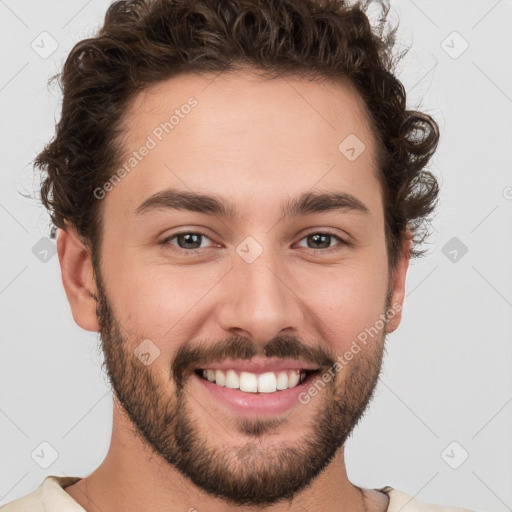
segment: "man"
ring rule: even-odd
[[[423,504],[394,488],[368,489],[354,486],[347,477],[343,446],[371,400],[381,368],[385,336],[399,327],[409,258],[420,255],[421,223],[434,211],[439,186],[425,167],[438,144],[437,124],[425,114],[405,110],[405,91],[391,72],[393,35],[372,30],[362,5],[307,0],[157,1],[114,2],[97,37],[80,41],[68,56],[62,75],[63,107],[55,138],[35,161],[44,174],[42,197],[58,233],[58,252],[64,286],[74,319],[81,328],[100,333],[115,402],[111,446],[103,463],[86,478],[48,476],[37,491],[1,508],[6,512],[29,510],[107,512],[168,511],[431,511],[459,509]]]

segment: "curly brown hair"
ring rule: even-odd
[[[406,91],[394,74],[396,65],[406,52],[394,55],[397,25],[385,32],[389,2],[380,1],[381,16],[378,24],[372,26],[368,14],[369,0],[350,4],[342,0],[120,0],[108,7],[103,26],[95,36],[78,42],[71,51],[58,78],[63,93],[62,110],[54,138],[35,159],[35,166],[42,171],[41,200],[50,213],[53,225],[50,236],[55,237],[56,228],[66,229],[66,222],[74,225],[84,241],[93,249],[93,259],[101,244],[101,202],[92,192],[107,181],[122,158],[122,120],[130,101],[149,84],[170,78],[181,72],[220,72],[246,65],[275,77],[287,74],[310,78],[347,78],[355,85],[369,112],[378,146],[379,178],[383,192],[386,242],[390,270],[394,269],[407,236],[412,235],[411,258],[426,253],[417,247],[428,237],[427,218],[436,208],[439,189],[436,177],[425,169],[438,144],[439,135],[437,123],[427,114],[406,108]]]

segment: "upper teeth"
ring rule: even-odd
[[[297,370],[275,372],[267,372],[258,375],[250,372],[242,371],[238,374],[235,370],[231,369],[225,370],[218,370],[208,369],[201,372],[204,378],[219,385],[234,389],[240,389],[241,391],[254,393],[258,392],[265,393],[271,393],[277,390],[285,390],[294,387],[304,380],[306,375],[305,371]]]

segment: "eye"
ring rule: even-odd
[[[305,236],[302,240],[306,240],[307,247],[314,250],[320,250],[323,252],[329,252],[332,250],[331,241],[338,241],[342,247],[349,244],[333,233],[327,232],[312,232]],[[312,248],[309,244],[313,244]],[[329,250],[322,250],[327,249]]]
[[[197,232],[180,232],[168,237],[161,242],[164,245],[170,244],[171,245],[177,245],[178,248],[184,250],[194,250],[204,248],[208,246],[203,245],[202,242],[205,239],[210,240],[205,234]],[[176,244],[172,242],[176,238]]]

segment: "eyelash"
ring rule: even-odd
[[[340,247],[331,247],[324,249],[317,249],[307,248],[307,249],[316,253],[330,253],[339,250],[344,246],[350,246],[351,244],[344,240],[334,233],[327,230],[322,231],[313,231],[306,234],[299,240],[301,241],[310,236],[316,234],[327,235],[338,240]],[[210,239],[206,234],[194,231],[183,231],[174,234],[164,239],[159,243],[165,246],[174,245],[169,242],[180,235],[191,234],[198,235],[205,238]],[[203,249],[210,249],[208,248],[185,249],[175,246],[172,251],[189,253],[194,254]]]

